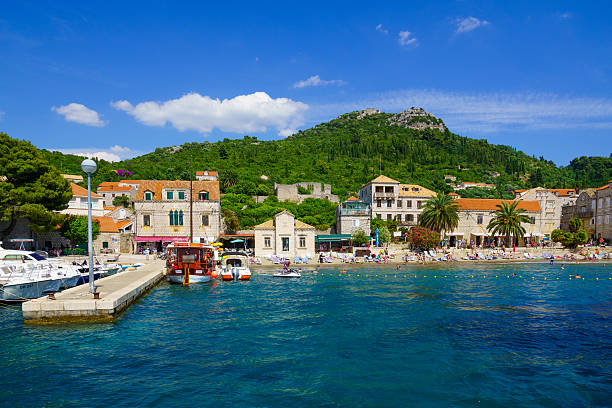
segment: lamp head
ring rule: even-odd
[[[97,167],[96,163],[92,160],[90,159],[86,159],[81,163],[81,167],[84,172],[88,174],[91,174],[95,172],[97,168]]]

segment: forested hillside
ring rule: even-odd
[[[459,136],[446,129],[441,120],[432,116],[412,118],[410,122],[429,122],[437,128],[414,129],[394,119],[396,115],[385,113],[364,114],[360,112],[352,112],[281,140],[264,141],[248,136],[235,140],[226,139],[215,143],[188,143],[180,146],[160,147],[151,153],[118,163],[99,162],[100,171],[94,176],[94,184],[107,180],[120,179],[112,169],[132,171],[134,179],[189,179],[189,157],[193,156],[194,170],[220,170],[223,191],[259,195],[270,194],[274,183],[292,183],[300,181],[318,181],[331,184],[334,192],[342,196],[355,191],[364,183],[382,173],[402,182],[419,184],[437,191],[450,191],[451,187],[444,181],[443,175],[455,175],[457,180],[496,183],[498,191],[535,186],[555,188],[570,187],[597,187],[612,179],[612,159],[609,152],[601,152],[608,157],[579,157],[565,167],[558,167],[551,161],[530,156],[509,146],[491,144],[486,141]],[[63,173],[80,173],[80,157],[46,152],[47,159]],[[499,177],[493,177],[492,172],[501,173]]]

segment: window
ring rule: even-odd
[[[416,207],[419,208],[421,208],[422,202],[423,201],[417,201],[416,203]]]
[[[384,190],[383,186],[376,186],[375,188],[375,192],[380,193],[382,193]]]
[[[299,239],[299,244],[300,248],[305,248],[306,246],[306,237],[304,236],[300,236]]]
[[[412,202],[411,200],[407,200],[406,203],[406,207],[408,208],[412,208]]]
[[[183,224],[183,211],[171,210],[169,213],[169,225],[173,226],[182,226]]]
[[[202,226],[209,226],[209,215],[202,215]]]
[[[150,217],[150,215],[143,215],[143,224],[145,227],[150,226],[151,226]]]
[[[376,216],[379,220],[380,219],[382,218],[381,214],[377,213],[379,214],[376,214]]]
[[[387,220],[392,220],[393,216],[391,214],[387,214]]]
[[[598,216],[597,219],[597,224],[602,224],[602,216]]]
[[[282,237],[282,251],[289,251],[289,238],[287,237]]]
[[[178,199],[180,200],[184,200],[185,198],[185,192],[181,191],[179,191],[178,194]]]
[[[173,198],[173,191],[167,191],[167,198],[168,200],[172,200]]]
[[[359,227],[359,221],[358,219],[354,219],[353,221],[352,219],[352,226],[356,228],[357,227]]]
[[[610,222],[610,217],[609,215],[605,215],[605,224],[609,224]]]
[[[387,200],[387,207],[390,208],[392,207],[392,200]]]
[[[399,213],[396,217],[396,219],[398,222],[399,223],[403,222],[402,221],[402,215],[400,214]]]
[[[398,208],[402,208],[403,205],[402,200],[398,200],[397,202],[397,206]]]
[[[152,200],[152,193],[150,191],[146,191],[144,195],[144,199],[148,201]]]
[[[535,217],[533,216],[530,217],[530,222],[531,224],[535,224]]]
[[[414,220],[414,215],[412,214],[408,214],[406,217],[406,221],[411,222],[415,221]]]
[[[205,191],[201,191],[200,193],[199,191],[199,200],[209,200],[209,193]]]
[[[610,197],[606,197],[605,200],[605,206],[610,206]]]
[[[377,207],[381,207],[381,205],[382,201],[381,200],[377,200]]]
[[[482,224],[483,222],[483,216],[481,215],[477,215],[477,224]]]
[[[264,237],[264,247],[267,248],[271,248],[271,238],[269,237]]]
[[[107,249],[109,246],[108,242],[107,241],[103,241],[105,242],[102,242],[102,247],[103,249]]]
[[[385,193],[393,193],[394,191],[393,187],[387,186],[385,188]]]
[[[591,218],[591,223],[590,221],[591,225],[593,225],[595,224],[595,218]]]

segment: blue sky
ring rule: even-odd
[[[267,2],[82,2],[4,1],[0,13],[0,129],[13,137],[29,140],[40,147],[74,153],[97,153],[108,158],[123,158],[151,151],[156,147],[253,135],[263,139],[277,139],[350,111],[374,107],[392,113],[417,105],[442,118],[451,131],[466,136],[488,139],[491,143],[503,143],[563,165],[579,155],[609,155],[612,151],[612,24],[608,23],[612,6],[604,2],[451,1],[445,2]]]

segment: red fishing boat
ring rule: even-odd
[[[166,268],[168,280],[174,283],[188,284],[192,283],[207,282],[219,275],[216,272],[215,251],[212,246],[199,243],[182,243],[179,242],[168,245],[167,250],[167,255]]]

